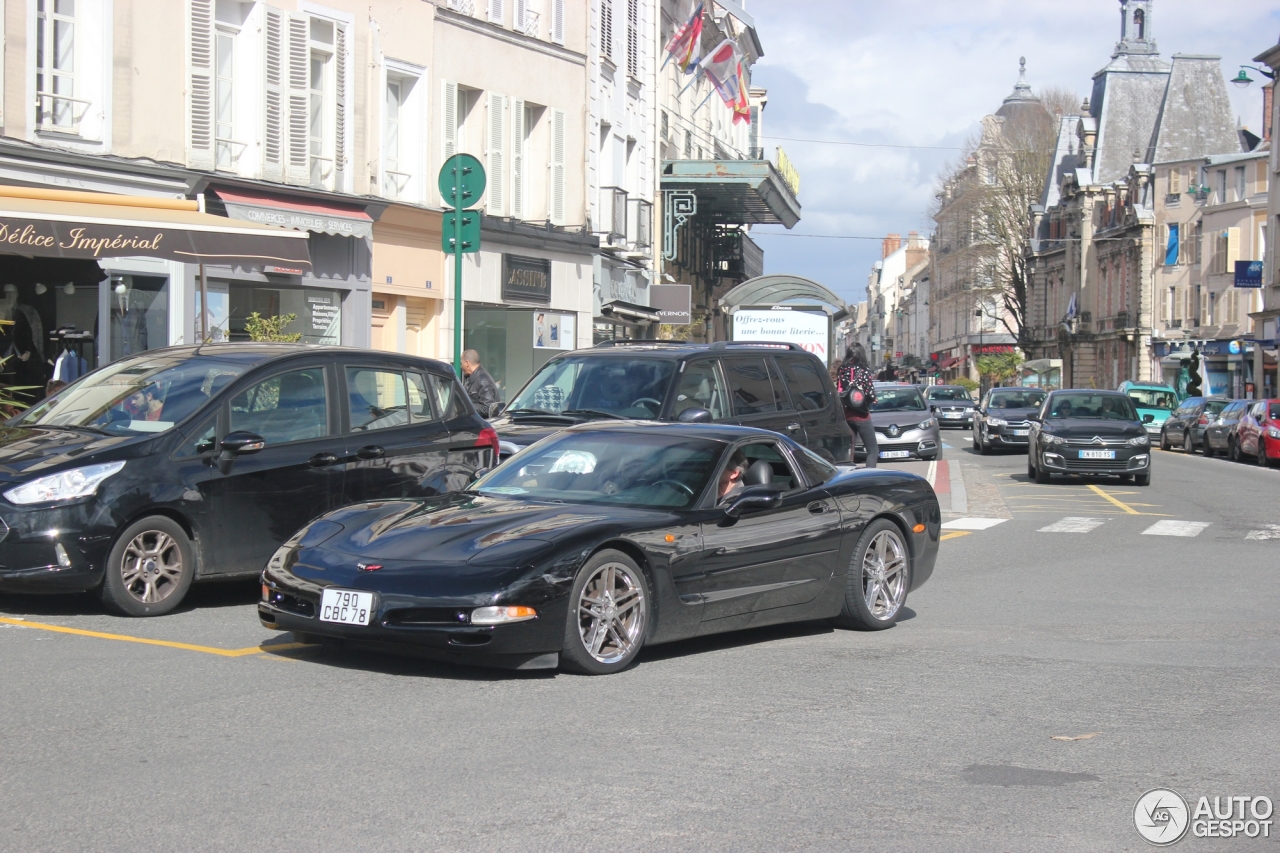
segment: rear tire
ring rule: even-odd
[[[1166,451],[1171,450],[1171,445],[1166,431],[1162,429],[1160,435],[1160,449]]]
[[[163,615],[175,609],[187,594],[194,576],[195,561],[193,548],[185,532],[177,522],[165,516],[151,516],[139,520],[121,532],[107,558],[101,593],[103,604],[109,609],[121,615],[136,617]]]
[[[633,559],[618,550],[603,550],[591,557],[580,570],[571,591],[560,663],[564,670],[587,675],[604,675],[621,671],[633,662],[643,646],[649,626],[650,596],[648,580]]]
[[[855,547],[847,575],[844,602],[840,615],[831,620],[837,627],[870,631],[886,629],[894,625],[905,603],[910,586],[911,572],[911,557],[905,538],[898,526],[887,519],[881,518],[868,525]]]

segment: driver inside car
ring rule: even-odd
[[[735,451],[720,476],[718,487],[718,504],[726,504],[744,488],[743,477],[746,467],[746,459],[741,451]]]

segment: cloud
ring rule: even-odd
[[[797,141],[813,139],[957,149],[977,131],[980,118],[997,110],[1017,79],[1019,56],[1026,56],[1032,88],[1065,87],[1083,96],[1091,90],[1093,74],[1107,64],[1120,32],[1116,0],[1078,0],[1069,4],[1020,0],[935,0],[913,3],[852,0],[754,0],[750,5],[766,54],[753,73],[753,83],[770,89],[762,126],[767,148],[780,144],[801,172],[803,217],[792,233],[832,234],[875,238],[866,240],[809,239],[782,235],[782,228],[755,228],[752,235],[764,248],[768,272],[791,272],[821,281],[849,300],[861,299],[872,263],[880,258],[879,238],[888,232],[932,231],[928,214],[938,174],[959,156],[960,150],[860,147]],[[1280,30],[1280,11],[1256,0],[1155,0],[1151,25],[1161,53],[1221,54],[1227,77],[1273,43]],[[1261,130],[1261,92],[1258,83],[1244,91],[1230,87],[1234,107],[1244,125]]]

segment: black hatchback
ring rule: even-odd
[[[785,435],[830,461],[841,463],[852,460],[853,439],[833,382],[822,360],[791,343],[722,342],[703,344],[678,341],[637,341],[605,344],[564,354],[546,363],[500,412],[494,423],[504,458],[539,440],[569,426],[595,420],[647,420],[736,424],[770,430]]]
[[[1151,475],[1150,438],[1130,398],[1122,392],[1082,389],[1070,389],[1050,392],[1037,413],[1030,418],[1028,476],[1041,484],[1049,484],[1052,474],[1097,475],[1117,475],[1123,480],[1131,480],[1140,486],[1149,486]]]
[[[477,470],[494,465],[498,437],[476,413],[450,366],[440,362],[381,352],[287,344],[217,344],[152,350],[96,370],[0,428],[0,591],[61,592],[99,589],[108,608],[132,616],[161,615],[177,606],[193,581],[257,575],[276,548],[316,516],[349,503],[387,498],[426,497],[467,486]]]

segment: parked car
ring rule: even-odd
[[[575,424],[600,420],[633,419],[692,422],[705,421],[758,427],[784,434],[834,463],[852,460],[853,439],[831,377],[821,360],[794,344],[742,342],[701,344],[679,341],[612,342],[564,354],[544,364],[492,421],[499,436],[504,459],[542,438]]]
[[[924,396],[930,410],[937,417],[940,426],[972,428],[975,403],[967,388],[956,385],[936,385],[926,388]]]
[[[1149,414],[1153,416],[1151,421],[1145,423],[1146,430],[1153,435],[1159,435],[1164,423],[1172,412],[1178,408],[1178,395],[1173,387],[1165,385],[1136,383],[1131,381],[1124,381],[1119,387],[1119,391],[1128,395],[1133,402],[1140,417]]]
[[[315,517],[350,502],[437,495],[467,485],[477,469],[493,465],[498,438],[475,411],[449,365],[382,352],[287,344],[219,344],[152,350],[96,370],[13,420],[0,433],[0,515],[5,533],[0,546],[0,590],[23,592],[98,591],[106,607],[129,616],[158,616],[178,606],[193,581],[256,575],[278,546]]]
[[[1168,450],[1175,446],[1180,446],[1186,453],[1191,453],[1202,444],[1205,430],[1210,422],[1215,419],[1225,406],[1230,402],[1229,398],[1214,396],[1209,397],[1190,397],[1182,401],[1178,408],[1168,416],[1160,432],[1160,446],[1162,450]]]
[[[1240,419],[1237,426],[1236,441],[1230,452],[1231,457],[1236,461],[1242,461],[1246,457],[1253,457],[1260,465],[1269,466],[1280,457],[1280,399],[1271,399],[1252,402]]]
[[[1254,401],[1246,399],[1237,399],[1232,401],[1219,412],[1218,416],[1206,426],[1201,447],[1203,455],[1211,457],[1220,452],[1228,456],[1236,439],[1236,432],[1241,416],[1245,414]]]
[[[340,509],[314,522],[280,547],[263,572],[259,620],[268,628],[291,631],[297,639],[327,638],[412,645],[447,659],[529,669],[561,667],[582,673],[608,674],[629,666],[644,645],[782,622],[829,619],[840,626],[876,630],[894,625],[909,593],[928,580],[936,564],[941,520],[938,500],[925,478],[903,472],[839,469],[784,436],[758,429],[709,424],[627,423],[586,424],[567,429],[522,451],[463,492],[425,500],[376,501]],[[746,467],[739,488],[732,477]]]
[[[974,447],[981,455],[1000,447],[1024,449],[1029,446],[1030,424],[1028,418],[1037,413],[1047,393],[1040,389],[1024,387],[991,388],[980,402],[974,414],[973,437]]]
[[[882,460],[918,458],[923,459],[937,459],[941,450],[941,439],[938,419],[930,412],[919,391],[914,385],[899,383],[874,383],[876,400],[871,407],[871,422],[877,434],[878,458]],[[857,439],[855,453],[858,458],[865,458],[865,449]]]
[[[1028,476],[1040,484],[1050,483],[1052,474],[1095,475],[1118,475],[1122,481],[1132,480],[1139,486],[1149,486],[1151,478],[1150,438],[1129,396],[1120,392],[1083,389],[1051,391],[1032,420],[1028,459]]]

